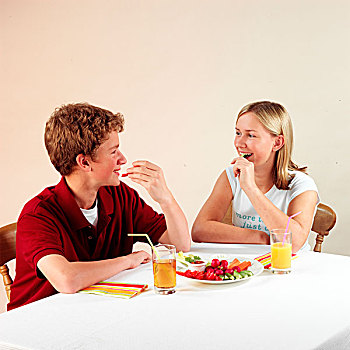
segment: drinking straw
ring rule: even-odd
[[[284,235],[283,240],[283,244],[281,245],[284,245],[286,237],[286,233],[287,234],[290,222],[291,219],[301,213],[303,211],[300,211],[288,217],[288,220]]]
[[[149,237],[148,234],[134,234],[131,233],[127,235],[130,236],[145,236],[148,240],[148,241],[152,248],[154,252],[158,259],[159,261],[160,259],[160,257],[157,251],[152,243],[152,242]]]

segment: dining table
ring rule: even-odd
[[[143,264],[134,269],[124,271],[112,277],[109,281],[128,283],[147,284],[148,289],[129,299],[115,298],[108,296],[81,293],[69,294],[59,293],[4,313],[0,315],[0,349],[41,349],[45,350],[82,349],[143,349],[191,350],[222,349],[291,349],[295,350],[310,349],[350,349],[350,257],[339,255],[308,251],[299,253],[292,261],[292,271],[288,274],[274,274],[267,269],[249,278],[231,282],[209,284],[182,276],[177,276],[176,293],[169,295],[157,295],[153,289],[153,272],[151,263]],[[190,251],[184,254],[193,254],[209,261],[214,255],[231,259],[235,257],[253,259],[270,252],[270,245],[193,243]]]

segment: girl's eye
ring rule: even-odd
[[[115,149],[112,153],[112,154],[116,154],[116,150]]]
[[[238,131],[236,131],[236,135],[238,135],[238,136],[242,134]]]
[[[248,138],[254,138],[256,136],[252,134],[247,135],[250,137]]]

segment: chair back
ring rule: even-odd
[[[332,208],[322,203],[320,203],[317,208],[312,228],[311,230],[317,233],[315,246],[313,250],[316,252],[321,252],[321,247],[325,236],[327,236],[332,228],[333,228],[336,222],[336,214]],[[232,201],[222,221],[223,223],[232,225]]]
[[[9,270],[7,264],[11,260],[16,259],[16,237],[17,223],[13,223],[5,226],[0,227],[0,272],[3,278],[3,281],[8,300],[10,300],[10,296],[11,286],[13,281],[9,274]]]
[[[316,239],[316,243],[314,249],[315,252],[321,252],[321,247],[325,236],[329,234],[331,229],[333,228],[336,222],[336,214],[332,208],[322,203],[320,203],[317,208],[316,215],[315,214],[313,225],[311,230],[317,233]]]

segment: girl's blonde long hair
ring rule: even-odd
[[[282,148],[277,151],[273,171],[273,182],[278,189],[287,190],[289,187],[290,182],[294,176],[290,175],[288,171],[300,171],[306,173],[306,167],[299,167],[293,162],[291,158],[293,146],[293,129],[291,120],[289,115],[285,108],[280,104],[268,101],[259,101],[244,106],[238,114],[237,121],[244,114],[248,112],[254,113],[262,124],[271,134],[276,136],[280,135],[284,135],[284,144]]]

